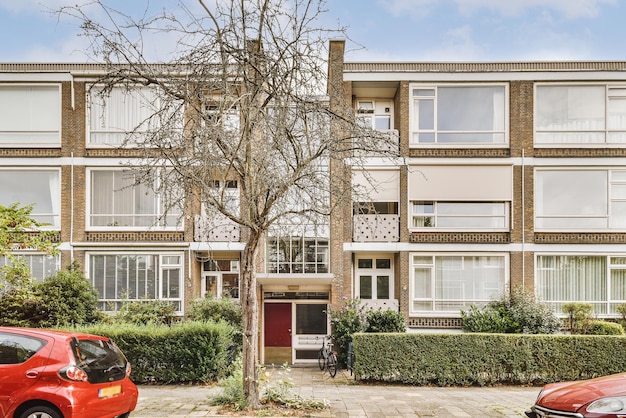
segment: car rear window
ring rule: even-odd
[[[46,345],[46,341],[33,337],[10,333],[0,332],[0,364],[19,364],[24,362],[30,358]]]
[[[90,383],[101,383],[122,380],[126,374],[126,360],[121,352],[112,342],[98,339],[73,339],[72,345],[77,365],[86,372]]]

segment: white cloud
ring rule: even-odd
[[[415,19],[421,19],[425,18],[435,11],[434,10],[441,2],[441,0],[379,0],[378,3],[381,7],[388,11],[392,16],[397,17],[409,16]]]

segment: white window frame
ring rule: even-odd
[[[509,88],[508,83],[433,83],[427,84],[415,83],[409,84],[409,148],[509,148]],[[503,125],[502,129],[485,130],[475,131],[465,131],[461,130],[455,131],[439,131],[437,126],[438,122],[438,116],[437,103],[439,95],[437,89],[450,87],[457,88],[498,87],[503,87]],[[503,142],[458,142],[450,143],[438,141],[438,134],[451,133],[500,134],[503,136]],[[416,124],[415,103],[420,100],[433,100],[433,128],[420,130]],[[420,142],[413,139],[415,135],[421,133],[434,134],[434,142]],[[423,90],[434,90],[434,96],[413,96],[414,89]]]
[[[182,218],[178,213],[168,213],[168,216],[176,216],[179,220],[179,224],[175,226],[168,226],[164,225],[162,206],[162,197],[155,192],[153,197],[156,201],[155,205],[157,213],[153,213],[145,216],[153,216],[158,223],[147,226],[119,226],[115,225],[99,226],[92,226],[92,202],[91,200],[94,195],[92,176],[94,172],[117,172],[121,173],[125,171],[132,175],[132,170],[120,168],[106,167],[98,167],[96,168],[87,168],[87,196],[90,196],[87,200],[86,220],[86,230],[100,231],[107,230],[119,230],[142,231],[149,230],[172,231],[180,231],[184,229],[184,224]],[[136,216],[136,213],[123,214],[111,213],[110,216]],[[159,176],[156,176],[156,181],[159,181]],[[112,193],[116,193],[113,189]]]
[[[184,311],[184,298],[185,290],[184,286],[185,260],[184,252],[178,252],[174,251],[168,252],[140,251],[127,252],[125,251],[89,251],[85,254],[86,260],[86,267],[87,277],[91,284],[97,289],[95,282],[95,278],[91,276],[92,256],[109,256],[116,257],[116,276],[118,271],[117,256],[132,256],[157,257],[158,269],[156,280],[154,284],[156,291],[156,299],[149,299],[142,297],[136,297],[125,299],[119,295],[125,289],[117,289],[117,282],[115,285],[115,297],[111,298],[101,298],[98,295],[98,303],[105,306],[108,304],[120,304],[127,300],[130,301],[167,301],[172,302],[178,305],[180,309],[176,310],[176,315],[182,315]],[[179,278],[178,283],[179,297],[173,298],[165,297],[163,288],[164,282],[164,271],[175,269],[179,271]],[[178,257],[179,263],[166,263],[165,260],[169,257]],[[103,287],[106,288],[106,282],[103,281]],[[112,311],[107,308],[105,311]]]
[[[56,119],[56,126],[54,130],[37,131],[29,129],[23,129],[7,131],[0,130],[0,147],[6,148],[8,147],[31,148],[56,148],[61,146],[62,118],[62,94],[61,85],[57,83],[1,83],[0,89],[9,87],[13,88],[18,87],[22,87],[31,89],[42,88],[56,88],[57,92],[58,90],[55,121]],[[37,140],[38,136],[41,137],[47,136],[56,138],[53,140]],[[5,136],[8,137],[16,137],[15,141],[1,139]],[[7,104],[14,110],[19,112],[19,109],[15,108],[15,104]]]
[[[37,206],[35,205],[31,213],[32,218],[39,222],[51,224],[40,227],[43,230],[61,230],[61,218],[62,214],[61,203],[61,168],[35,167],[31,166],[27,168],[21,167],[4,167],[0,168],[0,172],[14,171],[19,172],[49,172],[56,173],[56,190],[52,190],[53,185],[50,185],[50,197],[52,201],[52,206],[57,208],[51,213],[46,213],[38,212]],[[6,206],[15,203],[19,203],[20,206],[24,206],[34,203],[25,201],[27,199],[23,199],[17,202],[7,202]],[[45,216],[53,218],[53,222],[48,222],[44,219],[40,218]],[[0,200],[0,204],[2,204],[2,200]]]
[[[362,277],[366,276],[370,277],[372,293],[371,299],[363,299],[366,300],[390,300],[395,299],[394,290],[395,286],[394,269],[394,255],[385,253],[386,254],[357,254],[355,257],[355,289],[354,293],[356,298],[361,298],[360,291],[360,282]],[[389,298],[379,299],[377,292],[377,278],[380,276],[386,276],[389,278],[388,289]],[[376,268],[376,260],[389,260],[390,266],[388,269]],[[372,268],[359,268],[359,259],[372,260]]]
[[[409,231],[439,231],[443,230],[452,231],[482,231],[501,232],[510,230],[510,202],[506,201],[490,201],[486,202],[480,201],[424,201],[410,200],[411,215],[411,219],[409,227]],[[459,212],[452,215],[440,213],[438,209],[443,204],[453,205],[457,204],[460,206],[466,204],[494,204],[503,205],[504,215],[463,214]],[[487,218],[504,218],[504,227],[475,227],[469,226],[447,227],[439,226],[439,221],[446,218],[465,218],[470,219]],[[432,213],[422,213],[414,211],[419,203],[432,203],[433,210]],[[420,226],[418,220],[419,218],[430,219],[431,224]]]
[[[383,132],[392,131],[394,128],[394,104],[392,99],[382,100],[384,99],[371,99],[361,98],[357,100],[356,114],[358,122],[362,124],[364,128],[369,128]],[[389,119],[389,128],[385,129],[376,129],[376,118],[382,118]],[[369,119],[369,123],[363,122]]]
[[[30,252],[13,252],[12,254],[18,258],[25,260],[32,276],[37,282],[42,282],[49,277],[58,273],[61,269],[61,260],[60,255],[49,255],[44,253]],[[39,263],[43,268],[42,274],[47,270],[51,271],[49,275],[44,276],[38,275],[39,271],[33,270],[33,265],[36,258],[42,259]],[[6,265],[9,258],[5,256],[0,256],[0,268]]]
[[[626,232],[626,226],[612,226],[612,223],[617,222],[617,214],[613,215],[614,209],[618,206],[626,206],[626,180],[617,177],[626,178],[626,167],[578,167],[574,168],[554,167],[535,167],[534,182],[535,197],[534,202],[535,231],[543,232],[585,231],[594,232]],[[541,198],[543,189],[540,189],[540,172],[589,172],[593,171],[606,173],[606,202],[602,202],[606,205],[606,213],[585,215],[583,214],[577,214],[545,215],[541,209]],[[549,218],[563,220],[572,219],[565,227],[542,227],[540,220]],[[596,219],[600,222],[604,221],[604,226],[599,226],[595,227],[589,226],[578,226],[581,219]],[[580,184],[576,182],[576,187],[579,188]]]
[[[569,83],[563,82],[559,83],[549,82],[545,83],[536,83],[534,86],[534,134],[535,140],[533,145],[537,148],[570,148],[573,146],[585,148],[609,147],[620,148],[626,146],[626,127],[613,129],[610,126],[610,105],[612,100],[626,101],[626,83]],[[604,108],[603,127],[597,127],[581,126],[580,130],[568,129],[544,129],[540,130],[537,125],[539,120],[537,113],[539,111],[538,98],[538,89],[545,87],[580,88],[593,87],[604,87]],[[559,133],[563,134],[566,139],[567,135],[571,137],[578,136],[579,141],[539,141],[543,133],[545,136],[552,135],[558,135]],[[611,134],[616,134],[621,136],[621,141],[609,141]],[[591,140],[591,136],[594,135],[602,140],[595,141]],[[611,89],[615,92],[622,90],[621,94],[611,94]]]
[[[552,306],[556,315],[560,317],[567,317],[562,311],[562,304],[572,302],[590,303],[594,308],[593,315],[604,318],[621,318],[621,315],[615,309],[617,305],[626,303],[626,297],[623,299],[612,299],[612,278],[611,273],[615,271],[623,271],[626,276],[626,253],[576,253],[566,252],[558,253],[551,252],[547,253],[535,253],[535,281],[534,283],[535,293],[538,299]],[[585,300],[560,300],[546,298],[544,287],[545,283],[541,283],[541,271],[547,271],[554,270],[554,268],[543,267],[540,263],[539,257],[590,257],[605,258],[604,276],[598,279],[596,273],[592,274],[594,280],[602,280],[601,287],[606,288],[603,300],[593,300],[593,298],[585,298]],[[618,263],[616,259],[622,259],[623,263]]]
[[[495,298],[500,297],[508,291],[510,280],[510,254],[498,252],[490,253],[455,252],[447,253],[421,252],[413,252],[409,254],[409,315],[413,317],[430,317],[461,318],[461,309],[469,309],[470,305],[482,306]],[[443,299],[437,297],[437,281],[436,258],[443,257],[451,259],[447,262],[455,263],[457,258],[472,257],[497,257],[502,259],[503,281],[503,294],[495,295],[488,295],[486,298],[478,299],[467,298],[463,299],[444,299],[449,302],[458,301],[460,306],[459,309],[451,310],[434,310],[434,304]],[[416,297],[415,292],[415,270],[420,267],[424,270],[429,270],[430,280],[429,284],[430,292],[430,296],[421,298]],[[416,257],[431,258],[431,263],[415,264],[413,259]],[[431,309],[415,309],[414,303],[431,303]],[[456,270],[462,269],[449,269],[449,271]]]
[[[266,272],[269,274],[326,274],[330,271],[330,239],[325,237],[293,236],[284,237],[280,236],[271,236],[266,239]],[[297,242],[302,245],[301,252],[302,260],[282,259],[271,260],[270,251],[276,250],[274,253],[278,258],[281,254],[281,243],[286,243],[290,246],[286,253],[292,255],[293,242]],[[304,247],[311,241],[314,241],[314,252],[316,259],[315,261],[308,261],[303,258],[307,255]],[[281,271],[281,265],[287,265],[289,271]],[[314,271],[307,271],[307,266],[314,266]],[[320,244],[321,241],[326,241],[325,245]],[[272,263],[274,268],[270,270]],[[279,247],[275,246],[278,241]]]

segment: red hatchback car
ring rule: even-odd
[[[546,385],[539,394],[536,403],[526,415],[531,418],[540,418],[544,417],[557,418],[621,418],[626,417],[626,373],[621,373],[588,380],[555,383]]]
[[[7,327],[0,327],[0,418],[102,418],[127,417],[135,408],[138,396],[138,389],[130,379],[130,365],[122,353],[109,338],[99,336],[69,332]]]

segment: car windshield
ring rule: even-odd
[[[90,383],[101,383],[122,380],[126,374],[126,361],[120,350],[110,341],[95,339],[73,339],[72,346],[78,367],[80,367],[86,372]]]

